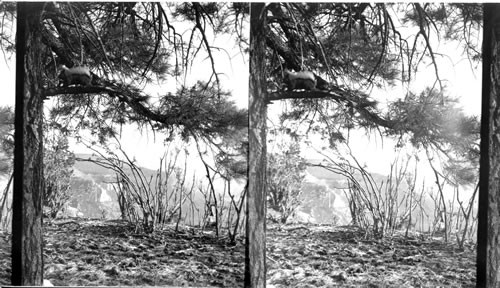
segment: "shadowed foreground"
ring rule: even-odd
[[[62,285],[97,286],[137,285],[243,287],[244,247],[241,240],[234,247],[221,240],[217,240],[206,232],[183,231],[177,234],[171,229],[152,234],[136,233],[133,227],[121,221],[103,221],[74,219],[59,221],[45,226],[45,279],[49,279],[55,286]],[[279,228],[273,224],[268,224],[267,245],[267,287],[475,287],[475,247],[470,246],[464,251],[457,249],[455,243],[447,244],[438,239],[425,236],[407,238],[400,236],[378,240],[367,238],[363,232],[353,227],[347,227],[290,225]],[[10,235],[0,232],[0,285],[10,285]]]
[[[267,246],[267,279],[268,287],[475,287],[476,264],[475,259],[476,254],[475,247],[469,247],[464,251],[458,250],[455,244],[446,244],[436,238],[422,236],[405,238],[401,236],[377,240],[366,238],[364,232],[352,227],[312,226],[286,226],[281,229],[275,226],[268,225]]]
[[[128,286],[196,286],[243,287],[244,255],[244,247],[241,240],[234,246],[227,245],[225,241],[216,239],[207,233],[188,231],[176,233],[171,229],[152,234],[136,233],[133,227],[121,221],[106,221],[73,219],[55,222],[44,227],[44,254],[45,268],[44,279],[49,279],[54,286],[117,286],[121,285]],[[10,257],[10,236],[0,231],[0,285],[10,285],[11,262]]]

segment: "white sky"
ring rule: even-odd
[[[232,95],[232,99],[238,107],[243,108],[248,107],[248,80],[249,76],[248,59],[248,55],[242,55],[234,40],[229,35],[212,40],[211,45],[216,47],[223,48],[219,51],[212,51],[213,55],[216,60],[216,67],[223,90],[229,91]],[[152,169],[158,169],[159,158],[164,152],[163,140],[167,136],[157,133],[154,135],[146,132],[142,133],[138,132],[135,125],[131,125],[128,127],[124,127],[121,142],[124,149],[130,156],[135,156],[139,163],[145,167]],[[4,61],[0,61],[0,74],[2,81],[3,92],[0,98],[0,105],[4,106],[6,105],[15,106],[15,57],[14,57],[7,63]],[[211,63],[209,59],[203,51],[200,51],[188,75],[186,84],[189,86],[199,80],[208,80],[212,72]],[[173,92],[180,87],[181,83],[177,83],[168,78],[165,84],[157,87],[147,87],[146,91],[154,98],[160,95],[165,95],[168,91]],[[82,145],[76,145],[76,141],[72,141],[76,153],[92,153]],[[186,35],[184,37],[186,41]]]
[[[481,82],[482,72],[481,64],[473,63],[473,68],[466,55],[462,55],[462,47],[457,43],[448,43],[431,38],[431,42],[436,56],[436,61],[438,62],[439,76],[446,88],[446,95],[459,99],[459,104],[467,115],[481,115]],[[353,153],[361,164],[366,164],[367,170],[385,175],[389,174],[391,164],[397,155],[394,148],[395,142],[391,139],[386,138],[382,139],[377,135],[365,135],[363,131],[351,131],[349,144]],[[411,91],[418,94],[426,87],[432,87],[436,78],[434,67],[430,65],[420,65],[416,76],[411,86]],[[383,108],[385,104],[405,96],[407,92],[407,88],[399,86],[371,91],[370,96],[380,102],[379,106]],[[433,183],[434,179],[433,173],[429,167],[424,153],[420,159],[418,171],[421,177],[426,179],[426,183]],[[277,116],[284,105],[278,101],[269,106],[268,114],[274,123],[278,123]],[[313,149],[303,147],[302,156],[309,159],[321,159],[321,155]],[[319,136],[310,138],[315,149],[319,149],[327,144],[319,143]],[[402,30],[413,31],[410,28],[406,29]],[[407,42],[413,43],[411,39]]]
[[[442,43],[435,49],[435,53],[441,53],[447,57],[438,58],[440,77],[445,80],[448,88],[448,94],[459,98],[465,112],[470,115],[480,115],[481,99],[481,65],[472,71],[469,61],[461,54],[462,49],[458,44],[448,43]],[[221,37],[212,43],[216,46],[227,48],[226,52],[215,52],[218,72],[224,73],[220,77],[223,87],[232,92],[234,100],[239,107],[248,107],[248,59],[244,59],[232,39]],[[127,152],[138,160],[140,164],[148,168],[158,169],[159,158],[164,152],[161,135],[157,135],[156,142],[153,138],[153,134],[141,134],[133,128],[125,128],[122,138],[122,144]],[[388,168],[394,156],[394,149],[391,141],[384,139],[384,146],[378,137],[369,138],[358,135],[355,140],[350,142],[353,151],[357,157],[367,164],[370,171],[387,174]],[[14,56],[8,63],[0,60],[0,76],[2,80],[2,96],[0,96],[0,105],[9,105],[14,106],[15,70]],[[427,86],[433,85],[435,79],[434,68],[430,66],[421,66],[412,90],[417,93]],[[207,79],[211,72],[209,59],[198,55],[198,61],[193,67],[190,78],[193,82],[199,79]],[[373,91],[372,96],[383,103],[384,99],[391,100],[404,96],[406,90],[401,87],[395,87],[389,90]],[[269,116],[279,111],[280,102],[269,106]],[[312,151],[305,151],[308,157],[314,158]],[[77,153],[86,151],[80,147],[75,146]],[[194,161],[191,165],[198,166],[198,165]],[[168,85],[170,91],[173,85]]]
[[[216,63],[216,67],[223,90],[231,92],[231,98],[239,108],[248,108],[248,80],[249,76],[248,55],[243,55],[230,35],[215,39],[208,34],[209,44],[222,49],[212,51]],[[167,135],[159,133],[154,134],[146,131],[140,133],[135,125],[129,125],[122,130],[121,145],[130,158],[135,158],[141,166],[155,170],[159,168],[160,159],[166,151],[163,142]],[[3,91],[0,97],[0,106],[8,105],[13,107],[15,103],[15,55],[7,62],[0,59],[0,74]],[[197,80],[207,81],[212,73],[211,63],[205,52],[200,51],[188,75],[186,85],[193,85]],[[192,173],[197,174],[196,181],[204,180],[206,172],[196,150],[194,143],[181,146],[188,147],[190,155],[187,168]],[[154,98],[176,90],[183,83],[177,83],[168,78],[165,84],[157,87],[146,87],[145,91]],[[83,145],[76,143],[76,139],[70,139],[71,147],[75,153],[93,153]],[[236,193],[242,191],[244,184],[237,181],[232,181],[232,191]],[[184,40],[190,39],[184,34]],[[178,164],[183,165],[183,159]],[[188,181],[193,178],[188,175]],[[46,101],[47,106],[51,101]]]

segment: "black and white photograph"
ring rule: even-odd
[[[266,73],[267,113],[266,125],[267,165],[266,282],[274,287],[474,287],[477,225],[477,205],[480,149],[482,4],[426,4],[314,3],[273,3],[262,8],[265,13],[262,37],[250,38],[254,53],[264,53],[263,64],[257,63],[250,74]],[[256,148],[250,140],[250,151]]]
[[[241,3],[61,2],[17,3],[1,3],[2,25],[2,72],[9,80],[2,85],[10,93],[2,98],[2,177],[1,220],[2,228],[1,285],[108,286],[192,286],[237,287],[244,282],[245,199],[247,183],[249,5]]]
[[[500,4],[481,3],[341,2],[145,2],[0,2],[0,69],[3,91],[0,101],[0,286],[265,287],[500,287],[500,181],[500,56]]]

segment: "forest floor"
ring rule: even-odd
[[[244,241],[240,240],[233,246],[225,240],[217,240],[212,234],[195,230],[176,233],[171,229],[149,234],[136,232],[132,226],[120,221],[109,221],[72,219],[57,221],[44,227],[44,253],[45,269],[44,278],[50,280],[53,285],[96,286],[152,286],[243,287],[244,269]],[[460,251],[455,244],[447,244],[437,240],[398,236],[382,239],[366,239],[364,233],[352,227],[316,226],[293,225],[280,227],[268,223],[267,248],[267,287],[475,287],[475,251],[473,246]],[[10,285],[10,235],[0,231],[0,285]]]
[[[267,240],[267,283],[276,288],[280,287],[475,287],[476,263],[476,253],[475,246],[460,250],[455,243],[444,243],[444,241],[427,237],[406,237],[399,235],[382,239],[366,238],[364,232],[354,227],[316,226],[297,225],[275,229],[268,227]]]

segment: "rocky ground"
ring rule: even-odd
[[[475,260],[476,254],[475,247],[469,247],[465,250],[458,250],[455,244],[447,244],[442,241],[423,236],[419,237],[408,237],[398,236],[382,239],[370,239],[366,237],[364,232],[352,227],[310,226],[294,226],[280,229],[268,229],[267,239],[268,259],[268,267],[267,282],[275,287],[475,287]]]
[[[244,241],[240,240],[234,245],[223,239],[215,239],[213,233],[194,230],[186,230],[176,233],[173,228],[150,234],[136,232],[132,226],[120,221],[111,221],[67,219],[46,226],[44,239],[45,278],[55,285],[92,286],[104,285],[108,286],[131,285],[243,287],[244,275]],[[410,237],[396,236],[380,240],[367,238],[363,232],[353,227],[313,226],[284,226],[268,225],[267,246],[267,287],[475,287],[475,251],[473,246],[462,250],[457,249],[455,244],[447,244],[429,237]],[[0,285],[10,285],[10,235],[0,232]]]

